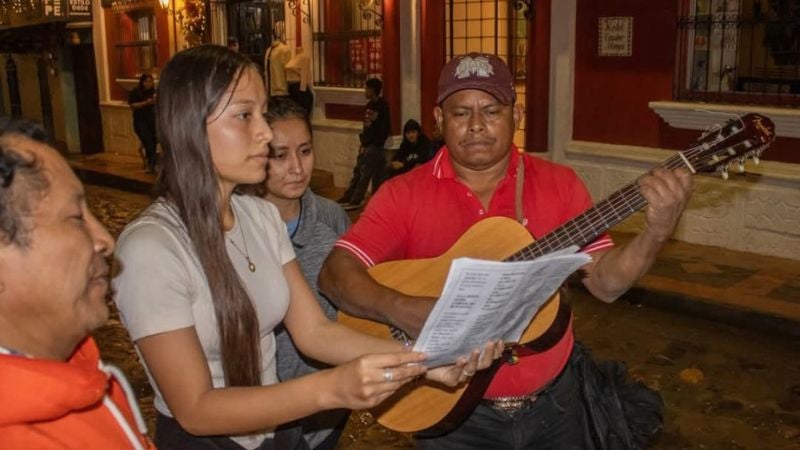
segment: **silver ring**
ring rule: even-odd
[[[475,373],[473,370],[473,372],[469,372],[465,369],[462,369],[462,372],[464,376],[468,377],[472,377]]]
[[[393,376],[392,369],[390,368],[385,368],[383,372],[383,381],[386,382],[390,382],[393,380]]]

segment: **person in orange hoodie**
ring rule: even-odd
[[[109,316],[105,298],[108,288],[108,266],[105,259],[113,253],[114,240],[88,208],[83,187],[64,159],[44,141],[45,131],[32,123],[0,117],[0,448],[16,449],[154,449],[130,387],[120,370],[101,362],[97,345],[89,335],[92,330],[104,324]]]

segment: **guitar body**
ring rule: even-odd
[[[491,217],[476,223],[444,254],[438,257],[426,259],[393,261],[377,265],[369,269],[370,275],[381,284],[411,296],[439,298],[453,259],[463,257],[500,261],[505,259],[534,242],[529,232],[517,222],[506,217]],[[499,364],[492,370],[479,372],[471,383],[458,388],[446,388],[438,384],[422,381],[408,384],[372,411],[378,422],[387,428],[403,432],[417,432],[450,422],[458,422],[458,418],[469,413],[481,397]],[[559,297],[556,293],[539,311],[524,332],[520,342],[525,343],[533,341],[546,332],[554,321],[559,308]],[[386,324],[358,318],[339,312],[338,322],[370,335],[391,339],[390,329]]]

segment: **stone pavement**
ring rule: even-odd
[[[688,313],[739,326],[800,337],[800,259],[796,260],[772,257],[671,240],[660,255],[652,268],[624,298],[637,302]],[[70,163],[84,182],[142,193],[150,193],[155,176],[146,173],[140,158],[109,153],[70,158]],[[334,186],[332,174],[315,169],[311,185],[315,192],[333,199],[343,190]],[[611,232],[617,242],[624,242],[632,238],[630,234]]]

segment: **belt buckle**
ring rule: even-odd
[[[493,408],[510,414],[515,413],[534,403],[538,399],[538,394],[529,394],[529,395],[518,397],[509,397],[492,399],[488,399],[489,406]]]

